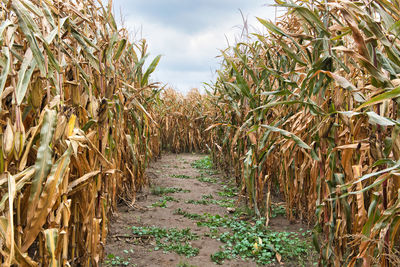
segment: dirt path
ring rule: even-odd
[[[251,232],[246,227],[255,223],[248,223],[244,226],[230,219],[223,221],[223,217],[233,210],[236,194],[231,187],[212,170],[194,168],[192,163],[202,164],[206,155],[192,154],[165,154],[160,161],[152,163],[147,172],[151,185],[149,190],[138,197],[135,210],[122,205],[111,223],[106,249],[105,266],[136,266],[140,267],[155,266],[218,266],[211,260],[211,255],[224,266],[259,266],[250,259],[227,259],[228,255],[223,252],[217,253],[224,244],[216,239],[223,232],[228,234],[237,231]],[[280,215],[282,209],[277,209],[277,217],[271,220],[271,229],[278,229],[282,231],[296,231],[305,226],[297,225],[292,225]],[[276,260],[280,257],[274,254],[271,258],[273,262],[268,262],[266,266],[277,266]],[[260,253],[255,246],[253,254]],[[284,266],[301,266],[297,264],[287,264]],[[228,242],[233,240],[229,235]],[[303,262],[302,266],[309,266]],[[287,236],[288,241],[292,236]],[[251,248],[255,245],[250,243]]]

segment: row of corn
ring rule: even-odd
[[[399,105],[400,99],[400,3],[394,0],[358,1],[294,1],[276,1],[277,5],[288,10],[276,23],[259,19],[268,34],[254,33],[250,38],[222,52],[223,63],[209,97],[211,121],[208,130],[211,142],[209,146],[215,163],[235,177],[242,190],[243,199],[260,216],[269,218],[272,194],[279,193],[284,195],[287,205],[287,214],[290,221],[299,218],[315,224],[313,232],[313,241],[320,254],[319,265],[324,266],[368,266],[376,264],[382,266],[399,266],[400,252],[400,135]]]
[[[157,112],[160,129],[161,141],[163,150],[170,151],[174,153],[191,152],[204,152],[208,151],[210,142],[210,136],[209,132],[205,131],[207,127],[211,123],[210,119],[213,118],[212,113],[212,107],[208,101],[207,96],[200,94],[198,89],[193,89],[184,96],[180,93],[172,89],[166,89],[161,93],[159,109]]]
[[[150,82],[149,78],[161,57],[156,57],[145,69],[144,65],[147,54],[147,45],[145,41],[129,42],[127,30],[118,28],[112,13],[112,2],[103,7],[104,1],[90,0],[63,1],[55,0],[0,0],[0,7],[0,228],[0,266],[98,266],[101,261],[107,234],[108,219],[120,200],[134,206],[136,192],[147,183],[144,171],[150,159],[159,156],[161,147],[160,132],[156,122],[155,107],[159,100],[159,85]]]

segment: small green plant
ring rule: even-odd
[[[131,229],[133,234],[140,237],[146,237],[150,236],[154,238],[156,242],[156,247],[155,245],[154,250],[159,250],[161,249],[165,252],[169,252],[173,251],[180,255],[184,255],[187,257],[192,257],[198,255],[200,249],[192,247],[189,241],[196,240],[198,239],[198,234],[194,233],[188,228],[184,229],[170,228],[168,229],[156,227],[140,227],[132,226]]]
[[[200,199],[202,200],[189,200],[185,201],[185,203],[199,205],[209,205],[210,203],[211,202],[205,199]]]
[[[213,195],[211,194],[207,195],[202,195],[202,199],[214,199]]]
[[[176,193],[181,192],[186,193],[190,192],[190,190],[174,187],[163,187],[157,186],[152,188],[151,189],[151,193],[154,195],[162,195],[170,193]]]
[[[209,175],[213,175],[218,174],[218,171],[214,169],[213,168],[213,164],[211,158],[208,156],[207,156],[203,158],[191,163],[191,166],[194,168],[199,169],[200,173],[204,173]]]
[[[273,263],[277,254],[281,255],[283,260],[299,260],[309,254],[312,248],[310,242],[300,238],[299,234],[294,232],[277,232],[269,230],[264,226],[265,222],[264,218],[256,220],[254,224],[226,216],[222,217],[218,215],[209,215],[207,220],[196,223],[200,226],[206,226],[211,229],[215,229],[220,227],[227,228],[230,230],[219,235],[218,239],[225,244],[223,250],[210,257],[220,261],[224,258],[233,258],[237,256],[244,258],[249,258],[254,260],[259,264],[265,265]]]
[[[194,220],[200,220],[204,217],[203,216],[199,214],[189,213],[184,211],[180,208],[179,208],[175,210],[173,214],[176,215],[181,215],[185,217],[186,218],[188,218]]]
[[[218,180],[216,178],[208,177],[201,175],[197,177],[196,177],[198,181],[203,182],[209,183],[213,183],[214,184],[218,182]]]
[[[168,201],[179,202],[179,200],[171,196],[164,196],[163,199]]]
[[[164,197],[160,199],[156,202],[151,205],[153,207],[157,207],[166,208],[167,206],[167,202],[170,201],[179,202],[179,200],[171,196],[164,196]]]
[[[178,175],[174,174],[170,176],[174,178],[186,179],[190,179],[191,177],[187,175]]]
[[[286,209],[283,205],[279,205],[274,203],[271,206],[271,217],[274,218],[278,216],[282,216],[286,215]]]
[[[202,198],[201,200],[188,200],[184,202],[190,204],[202,205],[206,205],[213,204],[218,205],[222,207],[232,207],[232,209],[235,205],[234,206],[235,199],[223,199],[219,200],[206,198],[207,199]]]
[[[197,225],[201,227],[208,227],[210,232],[205,235],[219,240],[224,243],[221,250],[211,255],[211,259],[216,263],[220,264],[226,259],[231,259],[237,257],[253,259],[256,263],[263,265],[274,263],[278,253],[284,261],[291,260],[301,262],[311,253],[312,249],[311,243],[308,240],[310,236],[310,231],[301,234],[294,232],[279,232],[273,231],[265,227],[265,218],[261,218],[250,222],[241,220],[235,217],[206,214],[201,215],[188,213],[178,209],[175,213],[197,221]],[[228,230],[220,233],[222,227]]]
[[[226,251],[218,251],[210,256],[212,261],[218,264],[222,264],[223,263],[225,259],[231,259],[232,257],[230,253]]]
[[[178,267],[198,267],[196,265],[192,265],[186,262],[179,262],[177,266]]]
[[[243,217],[243,216],[248,218],[252,218],[256,216],[254,209],[250,208],[246,205],[242,205],[242,206],[237,207],[234,213],[234,216],[237,217]]]
[[[223,197],[233,197],[237,196],[238,189],[233,187],[230,187],[226,185],[224,185],[222,191],[218,192],[218,196],[219,195]]]
[[[192,164],[191,162],[191,166],[197,169],[206,169],[211,170],[213,167],[212,161],[210,157],[208,156],[207,156],[203,158],[195,161]]]
[[[166,208],[167,206],[167,201],[165,200],[159,199],[161,200],[159,200],[156,202],[150,205],[153,207],[157,207]]]
[[[106,261],[105,259],[105,264],[109,266],[126,266],[130,265],[130,258],[127,258],[127,259],[117,256],[116,256],[113,254],[108,254],[107,257]]]
[[[231,208],[234,208],[235,206],[235,199],[231,198],[229,199],[213,200],[212,203],[218,205],[222,207],[229,208],[227,207]]]

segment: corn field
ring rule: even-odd
[[[275,23],[259,18],[267,34],[253,33],[251,37],[220,52],[223,59],[216,81],[204,96],[194,89],[185,96],[171,89],[163,89],[149,78],[161,59],[157,56],[144,68],[148,56],[146,40],[130,42],[127,30],[118,28],[112,13],[112,0],[104,7],[103,1],[89,0],[0,0],[0,138],[0,263],[5,266],[97,266],[101,264],[108,230],[109,219],[121,201],[132,207],[135,203],[135,194],[148,184],[145,170],[150,161],[160,156],[163,149],[175,152],[210,152],[216,166],[235,179],[242,199],[260,217],[270,218],[272,194],[285,196],[287,218],[292,221],[300,219],[313,225],[313,243],[319,253],[319,266],[398,266],[400,262],[400,112],[400,3],[394,0],[358,1],[276,1],[276,5],[288,11]]]
[[[319,265],[324,266],[369,266],[375,264],[382,266],[399,266],[400,186],[399,173],[400,131],[398,103],[400,99],[400,43],[398,38],[400,31],[400,7],[398,1],[371,1],[275,1],[279,6],[287,9],[287,13],[275,24],[260,18],[259,22],[269,31],[266,35],[255,33],[253,41],[241,42],[221,53],[224,58],[217,81],[212,88],[211,104],[219,111],[210,126],[213,158],[223,170],[227,170],[235,177],[247,203],[260,216],[265,216],[268,220],[272,193],[280,192],[284,195],[287,205],[287,215],[289,219],[299,218],[315,224],[313,233],[314,243],[320,254]]]
[[[188,152],[205,152],[209,149],[208,144],[210,144],[210,134],[204,130],[213,122],[210,121],[212,108],[206,96],[200,94],[197,89],[193,89],[185,96],[172,89],[165,89],[162,94],[158,113],[158,122],[160,126],[162,149],[175,153]]]
[[[118,29],[111,11],[111,0],[106,8],[101,1],[33,1],[25,0],[7,1],[0,1],[0,87],[1,103],[0,120],[1,124],[0,189],[0,261],[2,266],[38,266],[98,266],[102,259],[109,216],[115,210],[117,202],[121,200],[132,206],[135,201],[135,192],[147,183],[143,172],[150,159],[159,155],[161,146],[157,124],[152,117],[153,107],[159,96],[158,84],[149,83],[149,78],[159,61],[159,56],[152,61],[147,69],[143,67],[147,54],[147,45],[145,41],[130,43],[126,30]]]

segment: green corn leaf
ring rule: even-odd
[[[18,1],[13,1],[12,6],[15,12],[18,17],[18,22],[23,34],[24,34],[27,39],[33,55],[38,66],[42,76],[46,76],[46,72],[43,54],[39,47],[37,40],[35,36],[41,36],[41,32],[36,24],[31,17],[29,11],[24,8]],[[39,38],[42,39],[44,38]]]
[[[282,3],[282,6],[292,8],[301,16],[311,25],[318,28],[319,29],[323,32],[329,37],[330,36],[330,32],[326,29],[323,23],[317,15],[309,9],[305,7],[289,3]]]
[[[46,221],[47,216],[60,196],[60,185],[63,181],[64,175],[68,167],[70,162],[70,158],[72,151],[71,145],[69,145],[67,149],[57,162],[53,165],[44,185],[41,193],[37,200],[37,204],[36,208],[32,212],[32,216],[24,230],[24,242],[22,246],[22,250],[25,251],[28,249],[37,237]]]
[[[2,67],[2,71],[0,77],[0,94],[1,96],[4,89],[10,70],[10,57],[9,48],[7,47],[3,47],[2,53],[5,58],[6,59],[4,64]],[[1,109],[1,104],[2,104],[0,100],[0,111]]]
[[[297,136],[294,134],[288,131],[272,126],[263,124],[261,127],[265,128],[273,132],[276,132],[282,134],[282,135],[295,141],[296,144],[303,148],[308,149],[312,149],[308,145]]]
[[[141,81],[141,86],[143,87],[147,85],[150,74],[154,72],[161,58],[161,55],[159,55],[155,57],[155,58],[151,63],[145,72]]]
[[[16,100],[17,106],[21,104],[24,98],[34,70],[36,66],[36,62],[33,58],[32,50],[28,49],[28,50],[25,54],[24,61],[23,61],[19,72],[18,73],[18,81],[16,89]]]
[[[400,96],[400,86],[384,93],[378,95],[372,98],[368,101],[356,108],[356,112],[357,111],[363,108],[379,103],[385,100],[392,99],[397,97]]]
[[[43,183],[46,179],[52,165],[52,150],[50,147],[50,143],[52,139],[55,126],[56,122],[57,115],[56,111],[47,109],[45,112],[43,124],[40,133],[40,145],[38,149],[36,162],[35,163],[35,174],[30,191],[30,195],[27,210],[27,221],[30,221],[33,217],[36,208],[39,201],[39,198],[42,191],[42,187]]]
[[[118,48],[115,54],[113,59],[116,61],[118,61],[120,58],[122,54],[126,47],[127,41],[125,38],[123,39],[119,42],[119,44]]]

